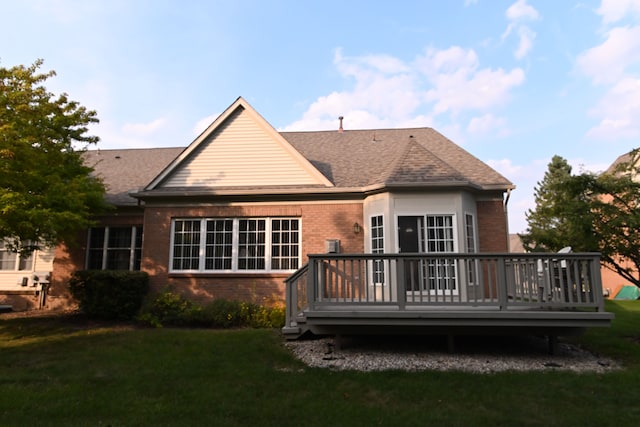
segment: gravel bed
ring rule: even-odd
[[[506,371],[552,371],[559,370],[579,372],[593,372],[604,373],[621,368],[615,361],[591,353],[571,344],[560,342],[556,355],[549,355],[547,340],[541,337],[456,337],[455,344],[456,351],[452,354],[447,351],[446,337],[350,337],[341,339],[339,346],[334,338],[306,339],[286,342],[285,346],[299,359],[310,367],[324,368],[335,370],[377,371],[388,370],[423,371],[423,370],[446,371],[452,370],[477,373],[492,373]]]

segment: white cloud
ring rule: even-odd
[[[640,123],[637,118],[640,117],[640,79],[632,78],[625,78],[610,88],[606,94],[602,97],[596,107],[589,111],[590,116],[600,119],[599,123],[588,131],[587,136],[600,139],[632,138],[640,136]]]
[[[163,128],[167,122],[166,118],[159,118],[147,123],[129,123],[124,125],[122,129],[125,134],[130,134],[142,136],[147,136],[157,132]]]
[[[637,119],[640,115],[640,77],[637,66],[640,62],[640,24],[612,27],[604,32],[604,42],[589,49],[578,56],[576,63],[577,68],[597,85],[605,86],[605,93],[593,108],[589,109],[588,114],[599,122],[587,132],[587,137],[613,140],[621,138],[637,138],[640,134],[640,124]],[[600,7],[596,12],[602,16],[603,24],[610,24],[628,17],[640,19],[640,0],[621,0],[611,1],[603,0]]]
[[[635,15],[640,16],[640,0],[602,0],[600,7],[596,11],[602,18],[604,24],[610,24],[618,21],[622,19],[627,15]]]
[[[579,56],[577,60],[577,64],[580,70],[586,75],[592,79],[595,84],[607,84],[616,82],[624,75],[630,65],[640,62],[640,26],[630,27],[626,26],[611,29],[606,35],[606,39],[603,43],[588,50]]]
[[[528,4],[526,0],[518,0],[508,8],[506,12],[506,17],[511,21],[537,20],[539,18],[539,14],[535,8]]]
[[[513,164],[512,160],[508,159],[491,160],[490,158],[486,163],[501,174],[509,179],[514,179],[519,176],[520,176],[523,169],[522,165],[517,165]]]
[[[418,68],[425,73],[433,87],[426,92],[426,100],[434,103],[434,113],[439,114],[447,112],[456,113],[466,110],[485,110],[505,103],[512,88],[523,83],[525,78],[523,69],[516,68],[508,72],[502,69],[493,70],[488,68],[480,69],[477,56],[473,50],[465,50],[458,47],[454,47],[441,51],[428,49],[425,55],[417,60]]]
[[[193,131],[193,135],[197,137],[199,135],[220,115],[218,114],[214,114],[207,116],[197,121],[197,122],[193,128],[192,133]]]
[[[514,55],[517,59],[522,59],[530,52],[533,47],[533,43],[536,37],[536,33],[523,22],[539,20],[540,16],[536,9],[527,3],[526,0],[518,0],[508,8],[505,14],[509,22],[506,29],[500,37],[503,41],[509,37],[515,29],[519,40],[517,49],[515,50]]]
[[[504,135],[506,132],[505,125],[506,127],[506,122],[505,118],[501,117],[497,117],[492,114],[486,114],[480,117],[475,117],[471,119],[467,128],[468,133],[476,135],[487,134],[496,130],[502,131],[500,133]]]
[[[435,118],[444,114],[454,115],[468,111],[485,113],[506,103],[509,98],[509,92],[524,81],[524,72],[519,67],[508,71],[501,69],[482,68],[475,50],[456,46],[441,50],[429,48],[410,63],[389,55],[369,55],[357,57],[346,57],[339,48],[334,57],[335,67],[345,79],[353,82],[351,88],[319,97],[303,114],[302,118],[284,127],[282,131],[313,129],[337,129],[339,115],[345,116],[345,128],[419,127],[432,126]]]
[[[518,48],[514,54],[517,59],[521,59],[525,57],[533,47],[533,43],[536,37],[536,33],[526,26],[523,26],[518,29],[518,33],[520,38]]]

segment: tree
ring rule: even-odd
[[[70,101],[65,93],[57,96],[47,91],[43,84],[48,78],[55,76],[55,72],[37,73],[43,61],[38,59],[32,66],[0,67],[0,240],[4,241],[6,247],[26,254],[43,246],[52,246],[64,241],[71,241],[78,231],[90,225],[90,218],[105,208],[103,183],[91,175],[92,169],[83,164],[82,152],[91,144],[97,143],[99,137],[87,135],[88,125],[98,122],[95,111],[90,111],[76,102]]]
[[[640,166],[640,151],[634,150],[612,170],[599,174],[585,172],[578,175],[571,175],[571,168],[562,157],[554,156],[542,181],[538,183],[535,189],[536,209],[527,211],[528,230],[521,237],[526,248],[533,251],[556,251],[565,246],[570,246],[577,252],[599,252],[604,265],[636,285],[640,287]]]
[[[584,186],[592,193],[591,208],[594,227],[594,234],[598,240],[598,249],[605,265],[640,288],[640,181],[640,169],[638,165],[640,161],[640,153],[637,149],[632,151],[626,156],[626,160],[621,162],[611,170],[602,174],[591,180],[585,180]]]
[[[589,203],[590,198],[584,190],[584,181],[588,175],[578,178],[571,176],[572,168],[564,158],[556,155],[552,159],[542,181],[538,182],[535,188],[535,198],[536,206],[535,210],[528,210],[526,216],[528,227],[527,232],[521,235],[525,248],[531,251],[542,251],[555,252],[566,246],[570,246],[576,251],[592,251],[597,250],[597,244],[592,233],[593,227]]]

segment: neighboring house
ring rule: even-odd
[[[509,252],[520,253],[524,253],[527,251],[526,250],[522,241],[521,237],[517,234],[510,234],[509,237]]]
[[[29,256],[23,256],[6,248],[4,242],[0,241],[0,303],[9,302],[14,310],[25,310],[41,308],[46,304],[45,294],[48,286],[53,263],[53,255],[51,250],[43,250],[35,251]]]
[[[481,302],[481,306],[495,306],[495,298],[520,298],[523,290],[511,280],[508,291],[496,291],[495,268],[486,263],[482,254],[508,253],[507,199],[514,185],[496,171],[431,128],[356,130],[343,130],[342,118],[336,131],[278,132],[243,99],[239,98],[187,147],[126,150],[99,150],[86,152],[86,161],[104,181],[114,210],[98,219],[95,227],[78,236],[78,244],[57,247],[52,268],[52,284],[46,307],[59,307],[68,303],[67,281],[73,271],[90,268],[143,270],[149,273],[153,291],[167,288],[200,302],[222,297],[266,304],[281,304],[287,299],[287,334],[296,336],[308,329],[297,327],[298,320],[311,327],[311,320],[297,317],[320,306],[319,297],[350,298],[349,312],[354,312],[353,304],[363,307],[382,302],[387,313],[400,302],[402,311],[413,302],[408,297],[432,304]],[[602,308],[591,287],[600,286],[599,275],[587,284],[588,301],[582,293],[576,306]],[[526,290],[525,300],[551,307],[552,299],[537,300],[538,287]],[[508,261],[512,272],[523,266],[515,259]],[[334,273],[336,282],[323,281]],[[558,256],[543,261],[550,266]],[[425,318],[423,310],[412,315]],[[355,258],[338,260],[353,253]],[[451,315],[465,318],[452,309]]]
[[[603,288],[606,296],[613,299],[624,286],[636,286],[635,284],[626,279],[616,272],[609,268],[603,265],[601,269]],[[616,168],[623,163],[627,164],[634,160],[631,155],[632,151],[618,157],[609,167],[605,172],[610,174],[616,172]],[[635,270],[636,270],[635,266],[631,262],[624,259],[620,259],[619,262],[621,266]],[[636,276],[640,273],[636,271]]]

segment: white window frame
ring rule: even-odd
[[[294,272],[301,266],[302,257],[301,253],[302,243],[302,219],[297,217],[241,217],[237,218],[217,217],[205,217],[201,218],[172,218],[171,223],[171,229],[169,267],[169,273],[240,273],[261,274],[275,272]],[[207,221],[223,221],[228,220],[233,220],[231,244],[231,268],[216,269],[212,268],[206,268],[207,225]],[[240,244],[240,221],[264,221],[264,269],[239,269],[239,263],[242,248]],[[184,269],[174,268],[175,233],[176,223],[182,221],[194,221],[200,223],[198,250],[198,268],[190,269]],[[296,242],[290,242],[288,248],[296,247],[295,254],[285,256],[279,255],[272,255],[272,250],[275,244],[282,248],[281,242],[274,242],[272,238],[274,230],[272,229],[273,221],[287,221],[297,221]],[[275,256],[282,260],[287,259],[291,262],[297,264],[294,268],[286,269],[275,269],[271,267]]]
[[[476,219],[474,214],[465,211],[464,218],[464,237],[465,251],[468,253],[475,253],[478,251],[477,246],[478,245],[477,238],[477,232]],[[466,273],[469,286],[478,285],[479,269],[478,260],[468,259],[466,265]]]
[[[420,251],[424,253],[454,253],[458,251],[458,213],[433,211],[427,212],[417,212],[413,211],[409,212],[396,213],[395,218],[396,230],[400,217],[410,216],[413,217],[422,217],[418,238]],[[428,220],[431,217],[451,217],[451,239],[446,239],[452,241],[452,251],[432,252],[429,251]],[[432,289],[428,280],[427,280],[429,268],[438,268],[445,267],[449,268],[452,266],[446,265],[442,266],[437,263],[424,263],[421,267],[420,280],[421,286],[425,289],[407,292],[428,292],[432,294],[436,294],[457,295],[460,290],[460,279],[454,264],[453,269],[454,273],[453,280],[454,289],[444,288],[440,288],[436,285],[436,289]],[[396,232],[397,251],[399,251],[399,237]],[[444,277],[440,278],[436,278],[436,281],[443,280],[448,280]]]
[[[378,214],[376,215],[371,215],[369,219],[370,229],[370,244],[372,254],[385,253],[385,230],[384,232],[385,220],[383,214]],[[387,271],[384,260],[376,260],[372,262],[371,274],[372,280],[375,285],[383,285],[386,280]],[[374,226],[374,220],[378,222]]]
[[[87,246],[85,263],[85,267],[89,269],[92,251],[100,249],[91,246],[92,235],[99,229],[104,229],[103,233],[102,259],[101,270],[107,269],[108,260],[110,252],[116,250],[129,250],[129,256],[128,269],[124,269],[121,271],[137,271],[141,269],[136,267],[136,253],[138,249],[141,251],[142,247],[142,242],[139,248],[136,246],[137,238],[142,236],[142,226],[138,225],[115,225],[111,226],[106,226],[90,228],[87,238]],[[131,228],[131,233],[130,242],[128,247],[110,247],[109,244],[110,229]]]
[[[6,253],[9,259],[3,260],[0,264],[0,272],[8,272],[31,271],[33,270],[34,260],[35,251],[27,256],[23,256],[19,253],[11,251],[6,249],[6,245],[4,241],[0,240],[0,253],[2,253],[2,258],[4,258]],[[9,268],[5,269],[1,267],[6,264],[11,264],[13,261],[13,268]]]

